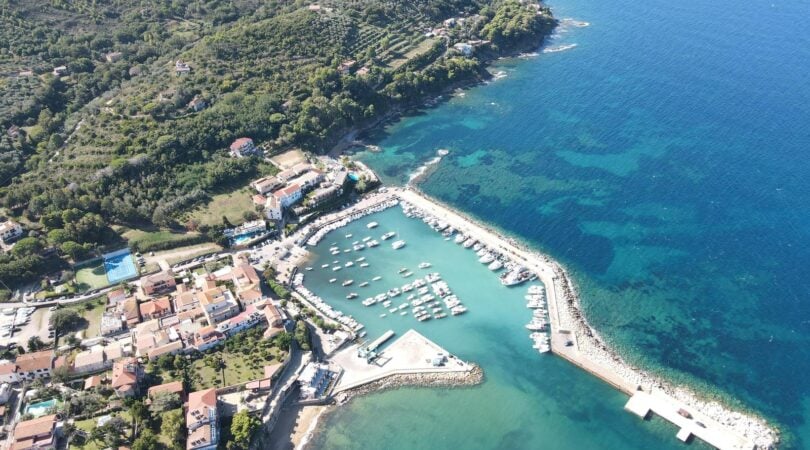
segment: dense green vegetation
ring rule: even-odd
[[[452,86],[485,77],[482,59],[530,42],[535,46],[554,23],[549,13],[511,0],[389,0],[377,2],[348,2],[331,0],[310,8],[307,3],[246,0],[136,0],[128,3],[115,0],[0,0],[0,204],[29,225],[35,242],[13,255],[0,257],[0,278],[15,286],[65,260],[86,258],[101,244],[122,244],[109,227],[113,223],[134,228],[156,227],[179,230],[199,224],[187,220],[189,210],[263,172],[261,158],[229,159],[225,148],[237,137],[249,136],[269,152],[296,146],[320,153],[352,127],[362,127],[386,113],[395,112]],[[477,38],[492,39],[493,46],[480,48],[479,57],[465,57],[451,49],[453,43]],[[461,24],[448,30],[447,38],[427,38],[424,33],[451,16],[468,18]],[[369,70],[367,74],[340,72],[339,65],[350,58]],[[188,105],[194,97],[206,101],[207,107],[197,112]],[[189,73],[174,73],[178,59],[189,65]],[[55,77],[53,68],[66,65],[68,74]],[[50,260],[40,256],[43,248],[56,252]]]

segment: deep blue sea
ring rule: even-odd
[[[570,268],[582,293],[582,303],[592,324],[630,360],[670,378],[736,400],[781,425],[790,448],[810,448],[810,216],[810,157],[810,5],[809,1],[613,1],[556,0],[550,4],[556,17],[590,22],[587,28],[564,23],[545,48],[576,43],[569,50],[500,62],[490,69],[506,76],[474,88],[416,116],[406,118],[370,137],[383,151],[359,155],[391,183],[402,183],[415,168],[444,147],[452,151],[421,187],[426,192],[484,220],[551,254]],[[394,394],[367,397],[330,417],[329,423],[351,435],[350,423]],[[604,405],[596,404],[581,427],[587,434],[614,424],[602,418]],[[626,447],[649,447],[644,439],[629,436]],[[327,436],[319,441],[326,447],[341,447]],[[574,438],[564,448],[578,447]]]

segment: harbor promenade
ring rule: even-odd
[[[678,390],[668,387],[649,375],[631,367],[609,351],[581,317],[577,317],[579,305],[566,274],[561,267],[544,255],[526,250],[511,240],[412,189],[389,188],[389,193],[395,194],[401,201],[407,202],[480,242],[490,249],[495,250],[536,274],[546,287],[551,333],[552,352],[603,380],[631,397],[627,408],[645,418],[649,412],[659,415],[679,428],[678,438],[694,436],[722,450],[757,449],[757,439],[763,443],[772,437],[772,431],[759,420],[726,409],[717,404],[696,400],[692,394],[682,392],[686,402],[672,394]],[[644,416],[638,412],[646,409]],[[688,419],[683,415],[697,419]]]

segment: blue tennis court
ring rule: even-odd
[[[107,278],[110,284],[115,284],[122,281],[137,277],[138,271],[135,265],[133,257],[128,249],[124,249],[104,255],[104,265]]]

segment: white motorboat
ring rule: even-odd
[[[379,224],[376,222],[371,222],[366,225],[368,229],[372,229],[377,227]]]
[[[487,253],[480,258],[479,257],[479,262],[483,264],[488,264],[492,263],[495,259],[495,258],[491,253]]]
[[[342,284],[343,287],[348,286],[352,284],[353,284],[353,280],[349,279],[350,280],[345,280]]]
[[[431,267],[431,264],[427,262],[423,262],[418,265],[419,270],[420,269],[426,269]]]
[[[393,249],[400,249],[406,245],[406,242],[403,240],[400,240],[393,242],[392,245],[391,245]]]
[[[393,232],[388,232],[382,235],[381,238],[383,240],[387,240],[395,236],[396,234],[396,232],[395,232],[391,231]]]
[[[488,265],[488,268],[493,271],[495,271],[499,270],[503,268],[503,264],[500,260],[496,260],[494,261]]]

